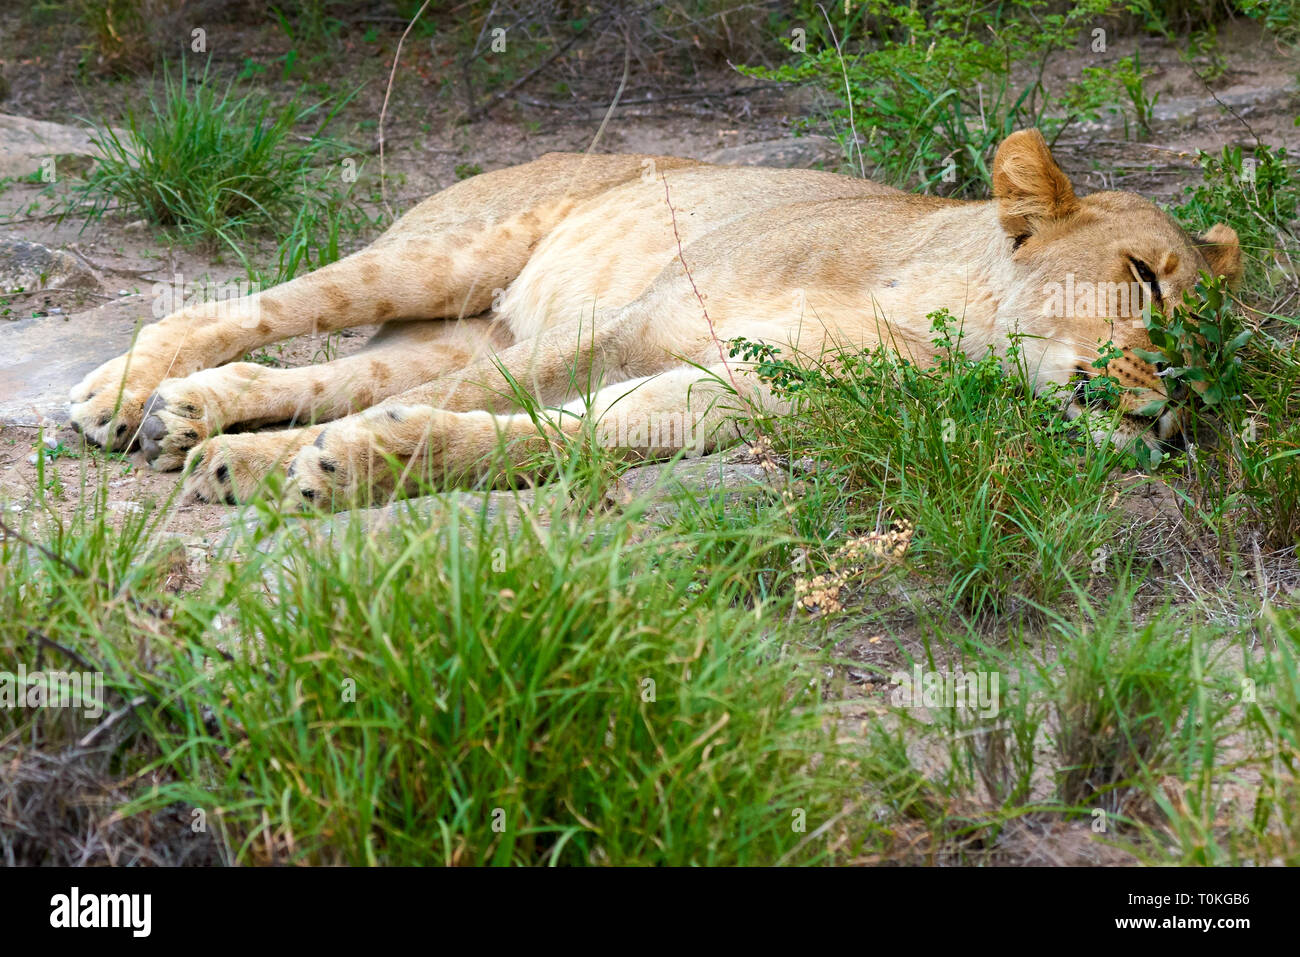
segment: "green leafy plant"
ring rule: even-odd
[[[1235,6],[1239,7],[1243,13],[1262,22],[1266,28],[1276,33],[1286,42],[1294,42],[1300,38],[1300,0],[1235,0]]]
[[[1053,140],[1069,124],[1096,111],[1105,97],[1092,90],[1088,96],[1072,95],[1072,89],[1051,92],[1045,85],[1043,68],[1053,52],[1072,46],[1080,27],[1111,7],[1109,0],[1088,0],[1060,12],[1040,0],[1020,0],[991,7],[971,0],[940,6],[870,1],[848,6],[837,27],[830,22],[809,37],[810,47],[791,62],[775,69],[748,68],[744,71],[757,77],[816,86],[839,100],[828,115],[844,147],[846,161],[866,175],[905,185],[968,196],[988,190],[991,179],[989,165],[997,144],[1018,127],[1039,126]],[[1028,80],[1012,81],[1013,67],[1029,64]],[[846,50],[847,37],[866,33],[865,41]],[[1092,73],[1093,86],[1106,79],[1101,73]]]
[[[1297,240],[1291,225],[1296,218],[1300,195],[1285,149],[1261,144],[1248,157],[1239,146],[1224,147],[1219,154],[1197,152],[1203,175],[1201,183],[1185,188],[1186,199],[1171,212],[1194,232],[1202,232],[1217,223],[1225,223],[1236,230],[1249,266],[1247,272],[1259,282],[1277,279],[1277,250],[1296,244]]]
[[[1226,280],[1202,272],[1194,289],[1184,294],[1183,301],[1167,314],[1155,309],[1143,311],[1143,323],[1155,350],[1134,350],[1146,361],[1166,366],[1166,383],[1186,382],[1195,390],[1201,402],[1215,409],[1230,409],[1240,402],[1242,350],[1253,336],[1252,330],[1242,328],[1240,317],[1228,293]],[[1142,414],[1151,414],[1158,410],[1145,409]]]
[[[1135,49],[1133,55],[1120,61],[1116,71],[1119,81],[1130,101],[1140,136],[1147,137],[1151,135],[1155,106],[1159,99],[1159,94],[1148,94],[1145,83],[1148,74],[1142,69],[1139,49]]]
[[[1194,31],[1188,36],[1185,50],[1180,43],[1178,50],[1180,59],[1197,68],[1199,75],[1208,82],[1212,82],[1223,77],[1227,71],[1227,61],[1218,43],[1217,27],[1211,24],[1202,29]]]

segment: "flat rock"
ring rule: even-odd
[[[835,141],[823,136],[810,135],[803,137],[764,141],[720,149],[703,158],[707,162],[721,165],[756,166],[784,168],[811,168],[821,165],[833,169],[838,163],[841,156],[840,148]]]
[[[0,322],[0,424],[34,426],[46,419],[62,422],[68,417],[68,391],[97,366],[125,352],[129,348],[137,320],[150,319],[148,298],[136,296],[122,299],[85,312]]]
[[[61,288],[98,288],[99,281],[90,268],[74,255],[42,244],[17,238],[0,237],[0,294],[22,291]]]
[[[535,488],[504,491],[455,491],[407,499],[382,507],[345,511],[322,518],[306,517],[290,519],[285,526],[265,535],[259,518],[245,514],[233,517],[219,549],[241,554],[252,540],[260,550],[271,551],[283,543],[324,542],[358,533],[368,538],[381,538],[409,525],[409,518],[416,518],[415,527],[444,525],[455,515],[471,537],[482,521],[488,529],[503,524],[511,533],[525,522],[549,526],[553,516],[564,514],[572,507],[559,486],[545,485]],[[772,494],[771,478],[760,465],[735,460],[744,456],[733,449],[707,456],[635,467],[624,473],[606,495],[606,504],[612,508],[643,507],[640,520],[648,525],[671,519],[683,498],[698,498],[721,492],[729,504]],[[297,550],[292,546],[284,551],[290,556]]]
[[[55,175],[58,176],[58,157],[95,157],[97,153],[91,143],[91,131],[89,127],[67,125],[0,113],[0,176],[9,177],[23,176],[39,171],[42,167],[42,160],[55,157]]]
[[[1226,112],[1225,108],[1231,108],[1245,115],[1257,110],[1293,109],[1300,98],[1300,88],[1293,85],[1283,88],[1242,88],[1222,91],[1217,94],[1217,100],[1206,95],[1162,99],[1153,107],[1153,117],[1156,122],[1181,125],[1207,118],[1222,118]]]

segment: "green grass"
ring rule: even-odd
[[[178,807],[202,813],[232,860],[460,864],[706,864],[816,861],[826,849],[807,834],[836,814],[850,781],[827,775],[832,748],[812,670],[816,655],[793,646],[787,624],[742,602],[731,570],[745,569],[762,545],[742,538],[738,548],[696,538],[720,557],[714,573],[702,579],[694,555],[659,540],[633,541],[631,519],[564,521],[506,532],[472,511],[432,528],[415,514],[379,539],[354,529],[314,545],[287,538],[263,552],[242,545],[202,589],[180,596],[162,587],[174,552],[151,545],[167,507],[112,529],[105,511],[87,506],[70,525],[50,527],[48,554],[16,538],[2,543],[0,651],[5,661],[92,662],[114,691],[109,708],[136,699],[118,773],[160,783],[142,790],[125,813]],[[69,715],[33,719],[50,747],[85,729]],[[29,713],[0,711],[4,740],[24,727]],[[268,529],[282,524],[267,511]]]
[[[799,423],[787,436],[791,456],[812,455],[830,464],[850,491],[846,521],[874,529],[883,509],[919,528],[913,552],[919,564],[944,583],[944,597],[976,614],[1003,611],[1019,603],[1052,601],[1068,591],[1070,576],[1087,578],[1090,568],[1112,562],[1115,517],[1100,505],[1112,470],[1125,461],[1125,453],[1079,439],[1060,417],[1061,396],[1051,391],[1034,397],[1030,378],[1013,348],[1009,372],[993,354],[972,358],[962,352],[960,333],[945,314],[934,315],[942,360],[927,368],[902,359],[885,346],[865,354],[840,354],[813,371],[798,367],[765,347],[749,347],[750,358],[763,357],[765,375],[798,403]],[[1115,422],[1099,419],[1091,427],[1106,432]]]
[[[316,269],[338,258],[340,233],[370,224],[350,193],[358,163],[342,155],[342,145],[327,138],[324,132],[347,98],[327,109],[324,102],[303,105],[296,97],[281,105],[210,78],[208,68],[195,77],[183,62],[177,75],[165,70],[159,95],[150,99],[145,113],[127,109],[122,130],[105,117],[95,121],[93,140],[99,154],[95,168],[73,191],[67,211],[93,220],[111,208],[125,218],[137,218],[172,231],[181,240],[202,242],[233,253],[255,278],[282,282],[301,270]],[[256,275],[248,258],[250,238],[273,233],[280,237],[276,270],[267,276]]]
[[[816,695],[790,695],[795,662],[781,661],[781,639],[744,609],[727,609],[728,594],[684,589],[693,567],[614,542],[591,554],[577,535],[498,535],[453,521],[432,534],[417,525],[404,529],[390,551],[354,536],[330,549],[293,555],[295,569],[277,577],[269,603],[240,601],[247,584],[233,584],[231,614],[248,640],[260,635],[257,652],[239,652],[176,702],[186,714],[212,708],[218,726],[208,746],[184,760],[197,781],[206,756],[217,784],[167,788],[159,798],[225,804],[252,790],[245,814],[233,808],[224,821],[253,847],[266,838],[293,843],[308,857],[360,863],[757,863],[796,851],[802,835],[790,828],[795,807],[824,821],[830,797],[808,765],[829,744],[817,730]],[[189,684],[201,644],[182,652],[179,686]],[[170,744],[180,754],[193,751],[193,727],[183,726]],[[287,793],[294,797],[265,826],[261,811]],[[377,583],[368,593],[356,590],[361,580]]]
[[[1113,601],[1110,607],[1095,611],[1085,595],[1079,598],[1092,627],[1082,628],[1064,621],[1056,625],[1064,640],[1060,664],[1063,674],[1057,685],[1054,719],[1060,794],[1065,803],[1102,808],[1113,815],[1135,816],[1143,811],[1139,802],[1157,781],[1148,776],[1183,765],[1184,769],[1204,763],[1212,767],[1216,741],[1210,733],[1223,715],[1193,715],[1194,708],[1207,702],[1203,678],[1204,634],[1186,625],[1171,608],[1160,609],[1142,629],[1126,627],[1132,601]]]

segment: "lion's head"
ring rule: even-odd
[[[1154,401],[1168,398],[1162,369],[1141,357],[1135,350],[1153,351],[1141,314],[1148,304],[1171,309],[1194,287],[1202,270],[1237,284],[1242,276],[1242,259],[1236,231],[1218,224],[1195,239],[1155,204],[1133,193],[1110,191],[1078,197],[1037,129],[1014,132],[1000,146],[994,161],[993,184],[999,219],[1012,244],[1014,261],[1032,276],[1031,286],[1041,286],[1036,314],[1033,287],[1027,293],[1034,328],[1044,330],[1045,349],[1038,381],[1062,383],[1105,372],[1124,387],[1119,400],[1127,418],[1133,418],[1131,434],[1146,433],[1165,441],[1182,432],[1184,412],[1166,405],[1151,419],[1139,422],[1139,410],[1151,410]],[[1093,367],[1107,341],[1121,352],[1100,369]],[[1077,392],[1068,413],[1073,418],[1082,411]]]

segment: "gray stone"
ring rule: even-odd
[[[841,158],[841,150],[835,141],[823,136],[812,135],[803,137],[757,142],[718,150],[704,157],[706,162],[722,165],[774,167],[781,168],[811,168],[821,165],[828,169],[835,169]]]
[[[0,177],[20,177],[39,171],[43,160],[55,157],[54,173],[59,174],[59,157],[95,157],[97,154],[91,143],[91,131],[89,127],[60,124],[0,113]]]
[[[1220,92],[1215,99],[1206,94],[1189,97],[1173,98],[1164,98],[1157,102],[1153,110],[1153,117],[1156,122],[1180,125],[1206,118],[1219,118],[1225,115],[1225,107],[1247,113],[1255,110],[1292,109],[1296,104],[1297,97],[1300,91],[1294,86],[1281,88],[1250,88]]]
[[[506,491],[454,491],[403,500],[384,507],[350,510],[322,518],[309,517],[293,518],[269,535],[261,532],[261,519],[242,514],[232,517],[227,534],[218,547],[218,554],[239,555],[251,546],[267,552],[288,544],[282,553],[291,556],[300,544],[330,542],[336,537],[358,533],[379,539],[400,529],[408,517],[415,517],[419,526],[445,525],[455,513],[470,538],[482,519],[490,529],[503,523],[511,533],[525,522],[547,526],[553,517],[567,513],[573,507],[560,486],[546,485],[536,488]],[[773,495],[772,475],[759,465],[744,461],[744,452],[733,449],[708,456],[636,467],[625,472],[605,496],[609,509],[642,509],[637,519],[647,526],[670,520],[684,498],[694,499],[721,492],[729,505]]]
[[[30,318],[0,324],[3,347],[0,351],[0,424],[34,426],[47,419],[64,422],[68,413],[68,391],[88,373],[101,364],[128,351],[137,320],[150,320],[148,299],[133,298],[113,301],[95,309],[71,315]]]
[[[30,292],[45,289],[68,288],[98,288],[99,282],[92,269],[72,254],[37,243],[15,238],[0,238],[0,294],[22,291]]]
[[[1286,111],[1294,109],[1300,96],[1300,89],[1293,85],[1285,88],[1246,88],[1220,92],[1215,99],[1206,94],[1184,97],[1170,97],[1159,99],[1152,111],[1153,126],[1158,130],[1185,130],[1220,122],[1229,117],[1227,107],[1245,117],[1259,112]],[[1120,111],[1093,120],[1081,122],[1070,128],[1072,133],[1097,134],[1119,133],[1132,123],[1131,111]]]

